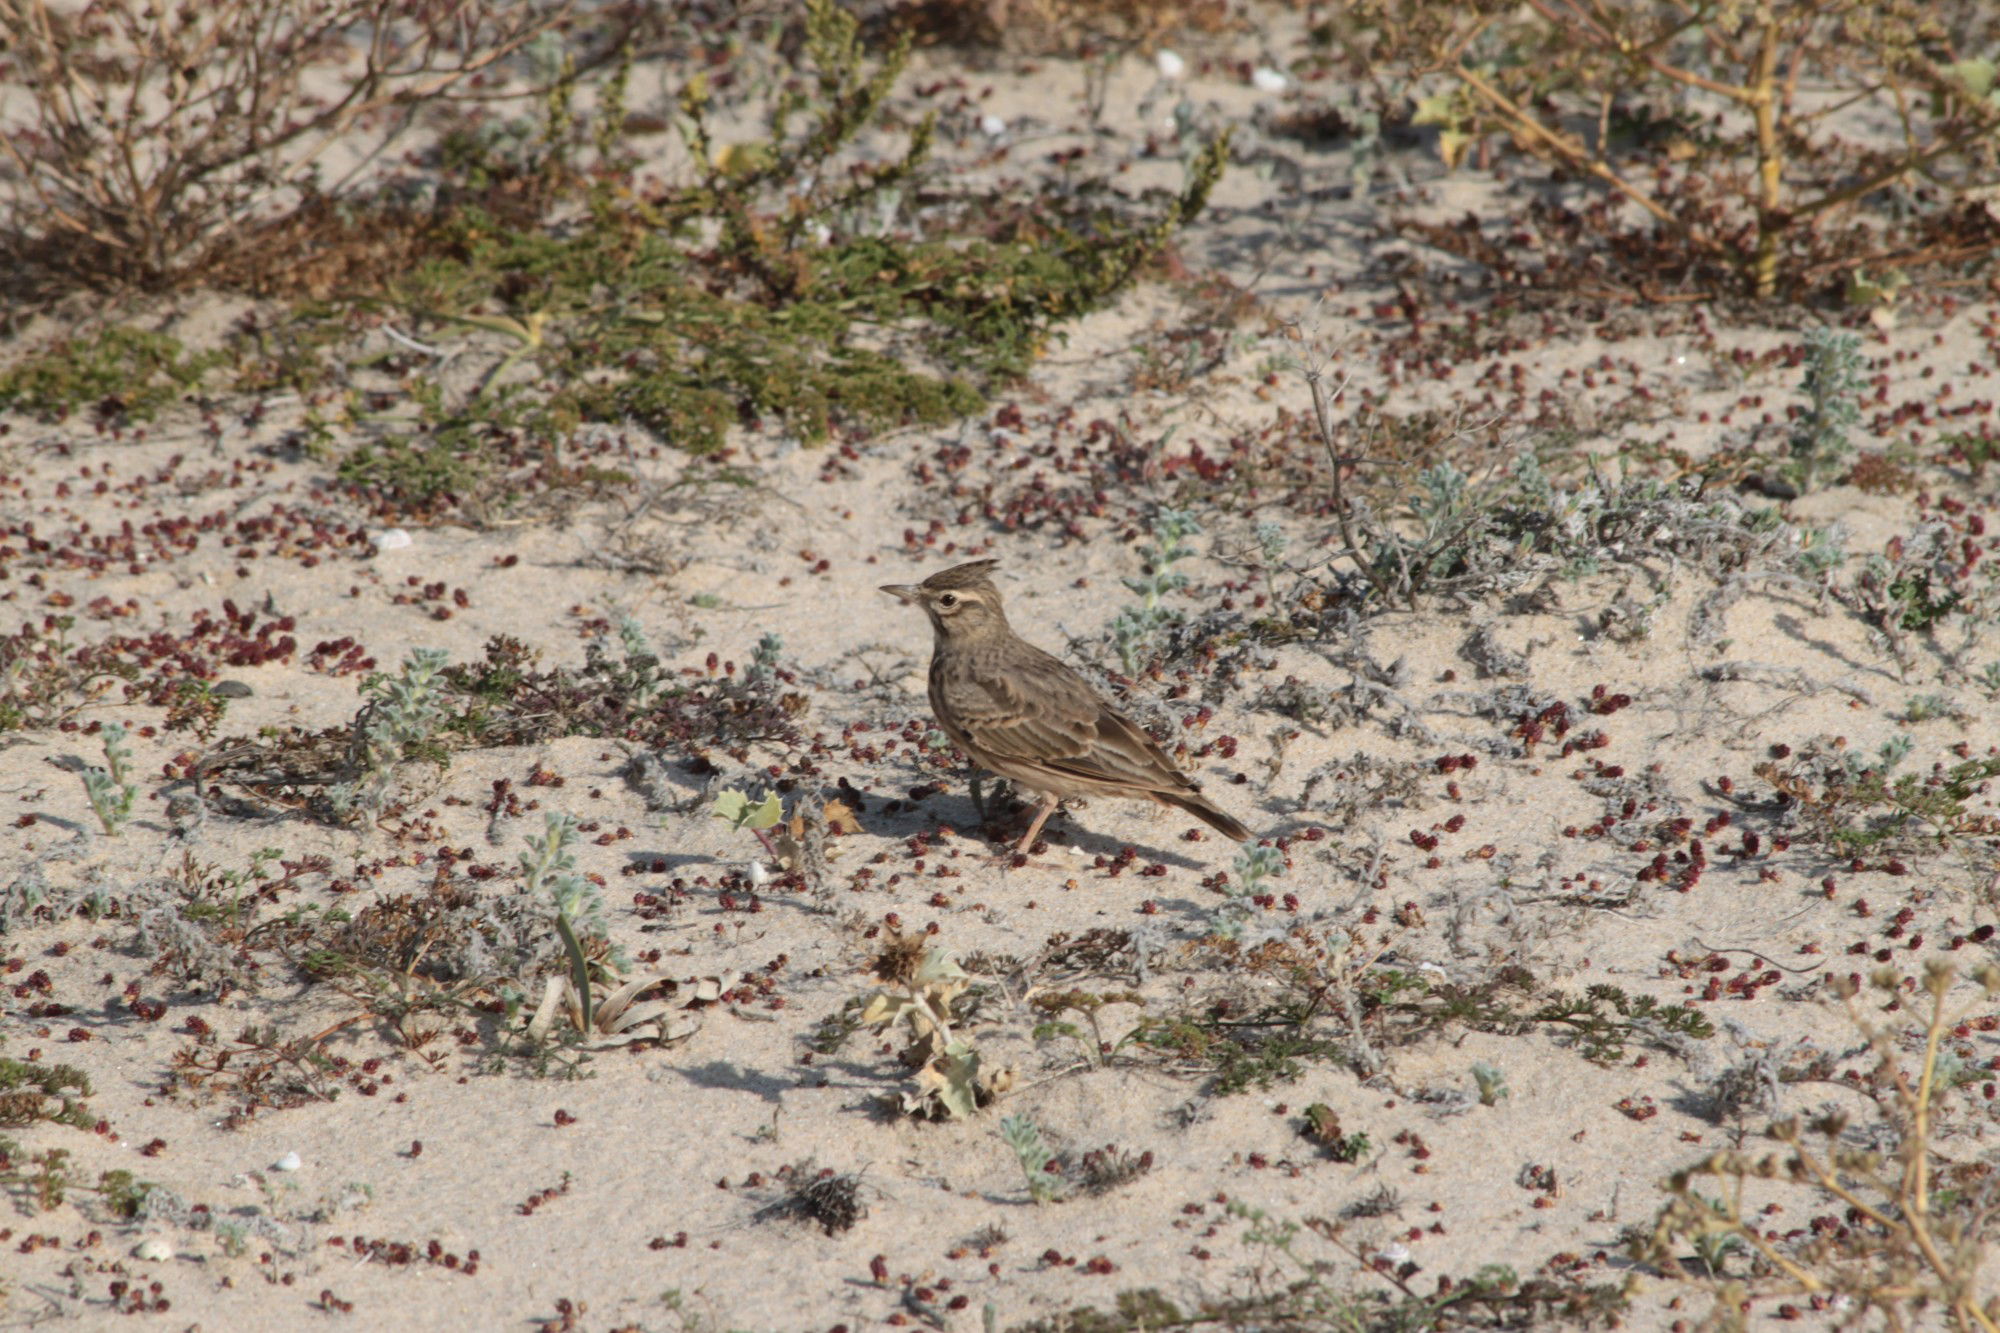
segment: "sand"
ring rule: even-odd
[[[1144,1017],[1251,1012],[1299,992],[1213,939],[1235,847],[1148,806],[1101,800],[1057,818],[1028,866],[995,866],[959,770],[908,740],[928,732],[926,626],[876,587],[989,555],[1018,629],[1087,668],[1118,667],[1105,630],[1133,597],[1155,508],[1184,503],[1204,524],[1166,606],[1191,618],[1260,593],[1253,527],[1276,521],[1291,540],[1279,589],[1342,571],[1295,358],[1315,355],[1388,410],[1462,412],[1459,466],[1487,477],[1526,446],[1554,400],[1592,455],[1646,440],[1702,458],[1748,443],[1777,456],[1800,372],[1757,356],[1798,341],[1799,311],[1581,309],[1451,353],[1396,313],[1391,255],[1405,251],[1470,308],[1487,299],[1458,262],[1375,230],[1391,210],[1444,219],[1516,197],[1477,171],[1445,177],[1421,141],[1388,149],[1408,188],[1348,189],[1349,157],[1263,132],[1289,98],[1250,80],[1257,49],[1232,38],[1169,85],[1139,52],[1111,66],[1098,128],[1085,127],[1080,63],[1003,58],[967,75],[998,136],[967,121],[942,151],[996,188],[1072,144],[1128,191],[1175,186],[1170,107],[1239,127],[1238,164],[1178,248],[1177,265],[1246,290],[1255,312],[1227,327],[1188,289],[1153,283],[1084,320],[981,419],[816,450],[748,432],[734,446],[756,487],[670,503],[664,485],[701,467],[635,431],[612,432],[611,460],[638,476],[628,493],[522,523],[407,525],[408,545],[332,483],[327,463],[282,446],[304,405],[223,403],[214,441],[190,407],[122,435],[13,416],[0,443],[1,621],[77,615],[72,640],[189,626],[229,601],[298,641],[283,659],[219,672],[244,685],[219,734],[350,722],[362,676],[314,668],[311,649],[347,637],[389,672],[420,647],[470,661],[498,634],[572,668],[611,619],[633,616],[676,668],[749,660],[770,633],[824,749],[786,804],[846,800],[860,830],[831,838],[822,894],[771,877],[759,844],[709,814],[721,789],[769,787],[770,747],[700,773],[670,750],[651,800],[619,744],[587,737],[473,750],[402,773],[402,816],[346,827],[216,792],[199,819],[162,767],[198,745],[113,689],[74,719],[132,727],[141,799],[121,837],[102,836],[76,772],[102,745],[78,727],[12,732],[0,752],[0,882],[149,902],[189,863],[241,871],[261,847],[328,862],[259,918],[426,891],[447,848],[480,895],[518,891],[516,861],[551,810],[587,821],[576,868],[602,880],[611,940],[645,970],[725,989],[680,1041],[593,1052],[574,1079],[514,1057],[499,1015],[431,1014],[436,1039],[412,1051],[377,998],[366,1005],[268,955],[227,993],[159,971],[131,919],[25,913],[1,939],[0,1054],[87,1073],[97,1133],[48,1124],[14,1132],[16,1165],[60,1147],[80,1187],[121,1169],[168,1192],[130,1221],[83,1188],[43,1210],[21,1183],[0,1231],[5,1320],[109,1328],[136,1302],[163,1328],[275,1328],[326,1320],[367,1328],[784,1329],[1013,1326],[1149,1288],[1181,1309],[1283,1289],[1313,1263],[1330,1292],[1391,1292],[1362,1257],[1409,1265],[1413,1290],[1493,1264],[1581,1284],[1625,1279],[1624,1229],[1650,1229],[1667,1171],[1736,1141],[1712,1097],[1716,1075],[1754,1054],[1857,1046],[1825,983],[1875,962],[1983,961],[1996,853],[1991,831],[1848,859],[1811,840],[1753,771],[1781,746],[1869,753],[1907,737],[1907,774],[1994,753],[1993,697],[1972,675],[2000,653],[1991,623],[1914,637],[1900,664],[1856,609],[1776,564],[1719,581],[1696,552],[1630,551],[1574,578],[1533,576],[1505,595],[1430,596],[1307,639],[1245,650],[1229,684],[1204,667],[1131,682],[1133,712],[1172,726],[1207,789],[1285,857],[1247,931],[1330,977],[1387,971],[1472,987],[1510,966],[1572,994],[1598,982],[1700,1011],[1722,1030],[1591,1060],[1564,1031],[1382,1023],[1268,1083],[1220,1095],[1213,1069],[1125,1040]],[[2000,383],[1992,293],[1915,289],[1865,339],[1875,385],[1859,442],[1914,457],[1908,491],[1832,485],[1779,507],[1792,523],[1845,525],[1851,586],[1864,558],[1929,521],[1990,511],[1995,479],[1939,460],[1940,435],[1984,421]],[[809,1047],[821,1024],[879,987],[869,965],[898,927],[969,963],[984,999],[958,1030],[1012,1086],[972,1117],[929,1123],[899,1115],[901,1036],[855,1032],[830,1054]],[[171,1082],[177,1051],[212,1051],[252,1024],[307,1038],[347,1019],[319,1048],[335,1098],[285,1107]],[[774,1210],[796,1163],[858,1176],[853,1225],[837,1231]],[[219,515],[223,529],[94,567],[61,554],[132,523]],[[1069,1161],[1066,1198],[1036,1204],[998,1124],[1022,1115]],[[1722,815],[1697,884],[1641,879],[1673,817],[1703,829]],[[1097,993],[1106,1044],[1034,1032],[1051,994]],[[1569,738],[1528,746],[1499,690],[1569,705]],[[1303,1230],[1288,1255],[1259,1242],[1239,1207],[1285,1222],[1347,1217],[1343,1249]],[[1943,1112],[1947,1157],[1977,1159],[1990,1115],[1973,1089]],[[1627,1319],[1644,1328],[1700,1315],[1706,1298],[1650,1279]],[[1313,1103],[1370,1143],[1358,1162],[1334,1162],[1300,1131]],[[1111,1144],[1148,1167],[1092,1195],[1078,1158]],[[1265,693],[1291,676],[1326,693],[1319,721],[1284,715]],[[1050,957],[1052,939],[1128,931],[1105,963]],[[1829,1086],[1785,1085],[1775,1110],[1864,1106]],[[252,558],[219,538],[255,515],[275,516]],[[168,312],[188,329],[240,307],[199,296]],[[1182,331],[1203,332],[1192,375],[1140,375],[1178,362]],[[962,66],[921,52],[900,95]],[[1075,490],[1074,518],[1043,522],[1034,496]],[[1508,1093],[1482,1105],[1473,1066],[1501,1070]],[[639,545],[660,558],[638,569],[598,558]],[[1826,1203],[1783,1193],[1789,1227]],[[1206,483],[1192,449],[1238,469]],[[488,811],[503,779],[526,808]],[[496,346],[451,330],[479,365]],[[2000,1055],[1974,1030],[1969,1059]]]

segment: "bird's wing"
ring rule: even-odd
[[[1072,668],[1036,649],[1032,655],[1010,660],[1007,672],[982,671],[957,709],[959,722],[977,747],[1000,759],[1042,767],[1089,782],[1151,790],[1191,790],[1195,786],[1145,732],[1110,706]]]

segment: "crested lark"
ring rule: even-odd
[[[925,610],[934,631],[934,653],[929,672],[929,698],[938,724],[975,763],[1041,794],[1041,803],[1014,853],[1025,854],[1063,797],[1099,794],[1148,799],[1189,812],[1233,840],[1247,841],[1250,831],[1200,795],[1199,788],[1144,731],[1117,711],[1070,667],[1015,635],[1006,618],[999,594],[988,574],[998,562],[987,558],[935,573],[917,585],[884,585],[881,590]]]

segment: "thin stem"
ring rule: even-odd
[[[1332,489],[1336,512],[1336,520],[1349,553],[1377,593],[1387,598],[1389,590],[1369,553],[1356,536],[1344,492],[1342,470],[1345,461],[1336,447],[1331,419],[1331,404],[1346,385],[1329,397],[1323,383],[1323,368],[1315,367],[1306,371],[1306,377],[1312,396],[1317,430],[1330,461]]]

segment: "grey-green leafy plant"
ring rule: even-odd
[[[527,836],[529,849],[518,858],[524,877],[524,893],[532,897],[546,896],[554,907],[556,929],[564,947],[581,1013],[580,1030],[589,1033],[595,1028],[595,991],[591,983],[590,961],[585,941],[604,941],[609,935],[601,889],[576,871],[574,847],[578,837],[578,820],[572,815],[550,811],[546,816],[544,837]]]
[[[1264,520],[1257,524],[1254,534],[1259,553],[1261,570],[1267,595],[1275,604],[1277,597],[1273,574],[1289,544],[1289,539],[1280,524],[1273,520]]]
[[[1179,615],[1162,604],[1165,596],[1186,586],[1187,577],[1171,567],[1193,551],[1186,540],[1202,531],[1192,512],[1163,507],[1156,514],[1150,527],[1155,543],[1142,549],[1141,556],[1148,570],[1144,577],[1123,579],[1125,587],[1142,598],[1140,605],[1123,609],[1111,624],[1110,632],[1124,670],[1129,674],[1137,672],[1159,631],[1179,619]]]
[[[1860,404],[1865,386],[1859,336],[1822,327],[1808,331],[1805,338],[1805,372],[1801,387],[1810,404],[1791,430],[1789,477],[1801,492],[1811,491],[1830,479],[1855,453],[1848,433],[1860,423]]]
[[[439,675],[448,664],[448,654],[438,649],[413,649],[398,676],[374,672],[364,680],[359,690],[367,701],[357,720],[360,773],[335,787],[330,795],[334,811],[344,817],[358,810],[375,817],[386,807],[398,764],[412,758],[444,758],[435,736],[447,712]]]
[[[659,657],[646,638],[643,627],[635,617],[621,616],[616,627],[624,657],[622,674],[625,679],[625,696],[635,710],[645,708],[670,682]]]
[[[1000,1132],[1014,1154],[1024,1173],[1031,1198],[1039,1205],[1061,1199],[1066,1191],[1066,1184],[1061,1176],[1050,1169],[1056,1158],[1030,1117],[1024,1114],[1001,1118]]]
[[[1799,573],[1809,578],[1814,578],[1830,572],[1844,564],[1850,556],[1845,547],[1848,533],[1844,525],[1836,522],[1824,528],[1808,527],[1801,529],[1798,547],[1793,561]]]
[[[1854,756],[1850,756],[1852,761],[1851,770],[1857,775],[1872,768],[1884,777],[1892,773],[1911,752],[1914,744],[1913,738],[1906,734],[1899,734],[1884,742],[1877,752],[1873,764]]]
[[[1925,721],[1957,715],[1957,709],[1950,699],[1941,693],[1932,692],[1908,698],[1904,707],[1901,720],[1914,725]]]
[[[1233,880],[1224,886],[1225,901],[1211,915],[1212,933],[1226,940],[1239,941],[1254,910],[1251,901],[1264,881],[1282,872],[1284,861],[1283,854],[1273,847],[1258,845],[1243,849],[1232,864]]]
[[[783,650],[783,642],[778,634],[767,632],[760,639],[753,652],[751,661],[746,669],[752,679],[771,677],[776,672],[778,663]]]
[[[559,916],[586,934],[602,938],[608,931],[601,890],[576,871],[574,847],[578,839],[578,821],[574,816],[553,811],[546,814],[544,837],[527,836],[528,849],[518,859],[524,876],[524,892],[532,896],[547,895]]]
[[[1512,1095],[1505,1072],[1497,1067],[1480,1061],[1473,1065],[1471,1071],[1477,1087],[1480,1103],[1486,1106],[1495,1106],[1500,1100]]]
[[[83,771],[82,780],[91,806],[108,836],[117,836],[130,816],[136,800],[138,787],[129,774],[132,752],[125,742],[128,734],[121,724],[107,722],[100,729],[107,764],[103,768],[89,767]]]
[[[1973,678],[1981,689],[1990,694],[2000,694],[2000,660],[1986,664]]]

